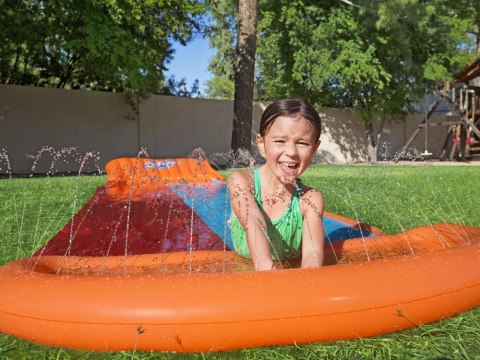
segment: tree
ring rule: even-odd
[[[186,97],[200,96],[202,95],[199,89],[200,85],[199,84],[199,80],[195,79],[189,91],[187,87],[187,82],[186,78],[182,78],[178,81],[176,81],[175,76],[170,76],[167,81],[167,87],[170,93],[175,96]]]
[[[235,153],[241,150],[246,150],[250,155],[251,149],[252,115],[253,111],[253,102],[254,76],[256,45],[257,5],[257,0],[239,0],[238,7],[238,25],[237,36],[235,78],[235,88],[233,110],[233,124],[231,148]]]
[[[480,2],[473,0],[445,0],[444,6],[451,8],[454,13],[458,18],[458,22],[467,24],[465,31],[471,36],[474,48],[477,56],[480,56]]]
[[[35,0],[0,0],[0,31],[3,35],[0,47],[0,83],[82,89],[103,90],[140,94],[166,92],[164,75],[165,65],[171,57],[173,51],[171,43],[176,40],[184,44],[192,36],[192,31],[199,28],[199,17],[205,11],[201,0],[182,0],[172,3],[159,0],[146,1],[140,0],[88,0],[84,1],[58,0],[45,1]]]
[[[210,0],[207,5],[209,13],[211,14],[212,20],[206,28],[206,33],[209,39],[211,47],[217,50],[213,57],[210,60],[208,69],[214,75],[207,83],[206,93],[208,97],[216,99],[233,100],[234,96],[235,66],[236,53],[235,50],[236,45],[237,15],[238,6],[236,0]]]
[[[354,6],[340,0],[260,0],[258,14],[257,87],[263,101],[287,97],[306,97],[318,106],[349,107],[359,110],[360,119],[365,123],[373,161],[375,157],[375,140],[372,123],[389,115],[403,115],[413,110],[426,91],[425,80],[450,80],[473,56],[478,33],[479,2],[475,0],[392,0],[387,2],[382,0],[356,0]]]

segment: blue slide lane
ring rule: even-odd
[[[230,230],[227,224],[230,217],[230,199],[228,193],[226,183],[218,181],[213,181],[210,183],[200,183],[172,184],[168,186],[190,207],[194,209],[195,213],[223,240],[230,249],[233,249]],[[325,241],[334,241],[375,236],[368,231],[355,228],[344,222],[324,216]]]

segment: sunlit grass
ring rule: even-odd
[[[303,182],[324,192],[326,210],[348,216],[376,226],[389,233],[394,233],[417,226],[438,222],[452,222],[480,226],[479,196],[477,190],[480,177],[480,167],[377,166],[351,166],[315,165],[302,176]],[[0,359],[320,359],[480,359],[480,307],[449,319],[417,328],[375,338],[308,345],[251,349],[220,353],[196,354],[178,354],[139,352],[100,353],[48,347],[0,334]],[[26,179],[0,179],[0,264],[30,255],[51,238],[94,193],[97,187],[106,181],[106,176],[74,176]],[[223,171],[227,177],[230,171]]]
[[[48,177],[9,179],[0,179],[0,264],[23,257],[29,256],[58,232],[95,192],[96,188],[106,181],[106,176],[84,176],[72,177]]]
[[[324,192],[326,210],[344,215],[376,226],[388,233],[395,233],[414,227],[437,222],[450,222],[474,225],[480,225],[480,213],[476,210],[478,206],[478,197],[475,192],[480,174],[480,167],[436,167],[414,166],[409,167],[391,166],[317,166],[309,170],[303,178],[306,183]]]

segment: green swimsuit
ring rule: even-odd
[[[299,201],[299,193],[302,189],[302,184],[300,180],[296,180],[297,187],[294,192],[291,203],[287,210],[283,213],[281,217],[273,221],[264,213],[261,193],[261,189],[259,168],[254,169],[254,197],[267,224],[267,233],[270,244],[271,255],[273,260],[279,260],[292,259],[299,255],[302,237],[303,219]],[[231,232],[234,249],[238,254],[248,258],[251,258],[245,231],[236,216],[232,212],[231,225]]]

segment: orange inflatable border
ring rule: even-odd
[[[226,350],[260,346],[296,344],[374,336],[412,327],[446,318],[480,305],[480,228],[449,224],[437,224],[410,230],[400,234],[339,242],[333,250],[326,245],[327,258],[338,260],[338,265],[314,269],[292,269],[262,272],[249,271],[233,252],[184,253],[104,258],[43,257],[18,260],[0,268],[0,331],[49,345],[92,350],[153,350],[187,352]],[[209,264],[224,266],[235,262],[239,267],[218,273],[209,272]],[[183,272],[169,273],[164,264],[186,266]]]

